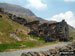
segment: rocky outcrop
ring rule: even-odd
[[[15,32],[11,32],[10,35],[10,37],[16,39],[17,41],[21,41],[21,39],[17,36]]]

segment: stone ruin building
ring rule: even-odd
[[[29,22],[24,25],[27,26],[32,30],[38,27],[40,23],[40,21],[38,20],[34,20],[36,21]]]
[[[8,13],[8,17],[12,20],[19,23],[20,24],[25,25],[27,22],[28,21],[24,18],[14,15],[10,13]]]
[[[46,23],[40,25],[36,28],[34,25],[35,28],[32,28],[30,34],[34,34],[39,37],[42,38],[44,38],[46,42],[47,41],[53,41],[57,40],[62,41],[68,41],[69,35],[69,29],[67,24],[64,19],[63,21],[62,19],[62,22],[58,22],[50,24]]]
[[[69,39],[69,31],[68,24],[64,21],[66,20],[62,20],[62,22],[58,22],[54,23],[51,24],[47,23],[40,24],[40,21],[38,20],[30,22],[27,22],[27,20],[25,18],[19,17],[10,13],[6,12],[5,13],[9,18],[10,19],[19,23],[20,24],[21,24],[30,28],[30,30],[29,34],[33,34],[41,38],[43,38],[46,42],[49,41],[57,41],[55,40],[64,41],[68,41]],[[0,12],[1,14],[4,10],[0,8]]]

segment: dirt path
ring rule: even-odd
[[[49,45],[41,47],[28,49],[16,51],[6,52],[0,52],[0,56],[21,56],[21,53],[33,51],[39,52],[40,51],[46,51],[50,49],[52,49],[56,47],[60,47],[65,46],[70,43],[72,42],[60,42],[62,43],[52,44],[54,45]]]

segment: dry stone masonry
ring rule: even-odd
[[[34,34],[41,38],[44,38],[46,42],[49,41],[53,41],[57,40],[62,41],[68,41],[69,39],[69,30],[68,25],[65,21],[65,20],[60,21],[62,22],[58,22],[50,24],[46,23],[42,24],[37,27],[36,28],[37,25],[31,28],[31,30],[30,34]]]
[[[55,40],[64,41],[68,41],[72,39],[72,38],[69,37],[69,30],[68,25],[65,21],[65,20],[60,21],[62,22],[51,23],[53,24],[46,23],[40,24],[40,21],[38,20],[30,22],[29,22],[24,18],[11,14],[13,13],[4,12],[4,11],[1,7],[0,9],[0,13],[2,13],[6,14],[9,18],[10,19],[14,21],[19,23],[20,24],[21,24],[30,28],[30,30],[29,34],[32,34],[44,39],[46,42],[51,41],[57,41]]]

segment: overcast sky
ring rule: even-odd
[[[19,5],[26,8],[30,9],[33,13],[39,17],[43,18],[47,20],[54,20],[59,22],[60,21],[63,19],[65,19],[69,25],[73,26],[75,29],[75,0],[0,0],[0,2],[3,2],[13,4]]]

